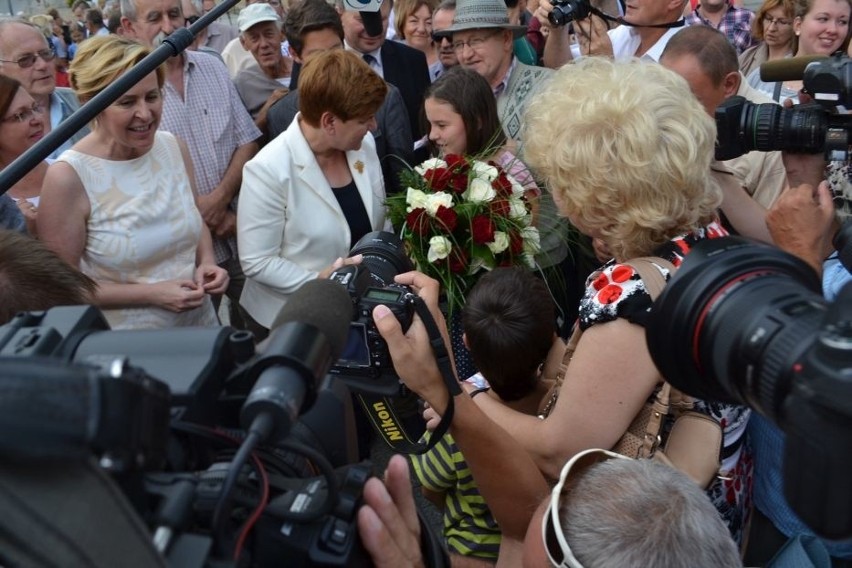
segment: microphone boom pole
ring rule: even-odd
[[[106,108],[142,79],[155,70],[168,59],[178,55],[186,49],[200,32],[236,5],[241,0],[224,0],[190,27],[177,29],[164,40],[163,44],[136,65],[61,123],[46,136],[0,172],[0,195],[2,195],[63,143],[91,121]]]

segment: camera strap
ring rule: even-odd
[[[407,454],[422,454],[430,450],[444,435],[448,430],[454,416],[454,397],[462,393],[461,386],[454,374],[449,353],[439,328],[422,298],[416,296],[413,300],[416,313],[420,316],[426,328],[437,365],[449,393],[448,403],[439,423],[426,444],[412,438],[405,429],[404,423],[395,411],[393,398],[369,393],[359,393],[358,397],[375,429],[382,435],[388,445],[396,451]]]
[[[617,20],[620,24],[636,28],[658,28],[665,29],[676,28],[685,26],[685,20],[686,19],[682,18],[674,22],[670,22],[661,24],[652,24],[646,25],[634,24],[628,21],[623,18],[619,18],[615,20]]]

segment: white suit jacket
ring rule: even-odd
[[[257,322],[266,327],[270,326],[290,295],[306,282],[315,278],[338,257],[348,257],[351,233],[343,212],[300,129],[298,114],[288,129],[269,143],[244,166],[237,216],[238,255],[247,280],[239,302]],[[365,206],[373,230],[390,229],[390,224],[385,215],[385,194],[381,169],[372,135],[367,133],[359,150],[346,152],[350,171]]]

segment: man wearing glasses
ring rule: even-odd
[[[54,58],[56,54],[38,27],[24,20],[0,20],[0,73],[18,81],[42,109],[45,114],[45,135],[79,108],[79,103],[71,89],[56,87]],[[53,151],[49,158],[54,159],[89,132],[88,127],[84,127]]]

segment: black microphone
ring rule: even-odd
[[[240,414],[241,426],[249,431],[257,418],[265,414],[264,422],[269,422],[263,428],[262,436],[265,441],[270,439],[279,440],[285,437],[300,415],[311,407],[316,397],[317,385],[341,355],[346,342],[353,312],[353,304],[345,287],[329,280],[312,280],[305,284],[292,295],[271,326],[272,331],[263,353],[253,364],[250,372],[257,380],[243,406]]]
[[[806,67],[811,63],[829,59],[829,57],[824,55],[809,55],[789,58],[785,58],[766,62],[760,65],[760,79],[765,82],[773,82],[799,80],[803,78]]]

